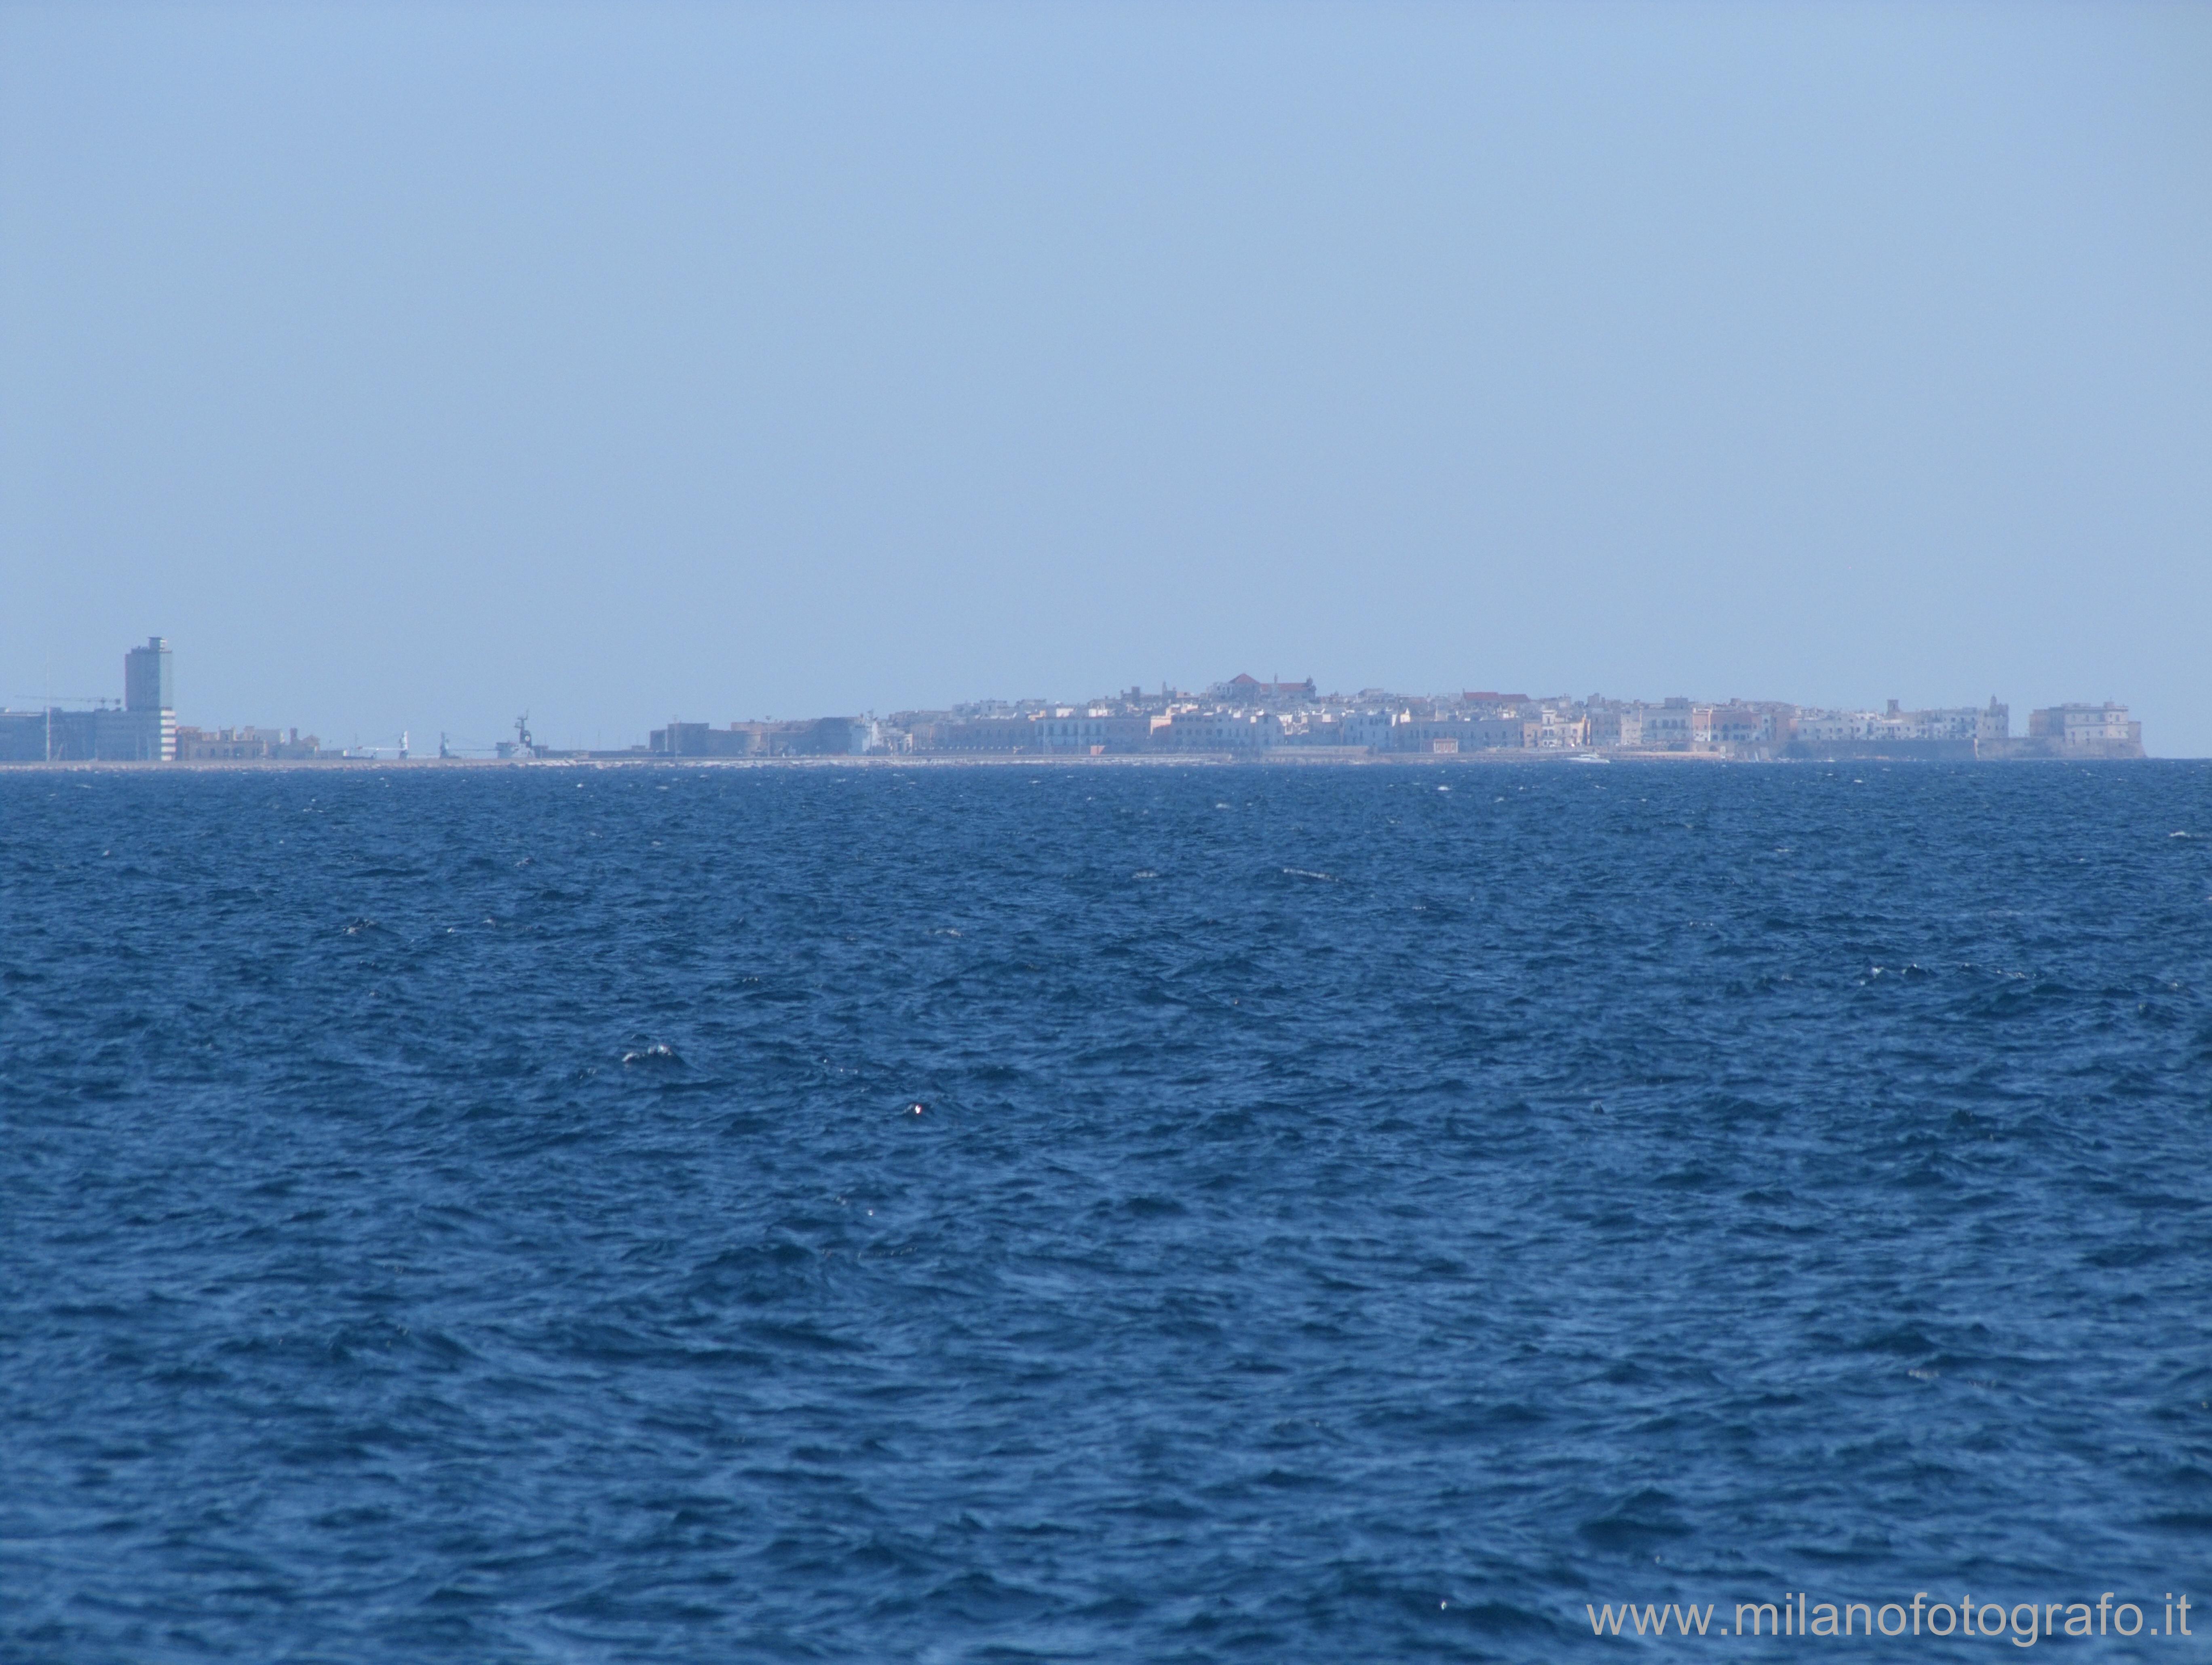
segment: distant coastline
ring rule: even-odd
[[[296,728],[204,728],[179,722],[167,639],[155,636],[125,655],[124,701],[0,713],[0,763],[20,766],[136,765],[181,767],[514,763],[1249,763],[1272,765],[1668,760],[1897,762],[2126,760],[2145,758],[2141,724],[2118,702],[2065,704],[2032,711],[2025,736],[2012,733],[2009,707],[1993,696],[1985,706],[1905,709],[1893,698],[1884,710],[1811,707],[1776,700],[1629,699],[1480,691],[1411,695],[1371,687],[1351,694],[1321,692],[1311,679],[1289,683],[1240,675],[1199,692],[1135,687],[1079,702],[981,700],[941,709],[710,724],[672,718],[641,744],[616,750],[556,748],[536,738],[527,712],[514,720],[514,739],[455,749],[441,733],[435,757],[418,757],[404,731],[395,743],[332,748]]]
[[[816,755],[785,754],[728,758],[666,756],[640,750],[617,753],[564,753],[526,758],[337,757],[317,759],[216,759],[181,761],[79,760],[33,760],[0,765],[0,773],[29,775],[81,773],[160,775],[297,772],[320,774],[398,770],[410,773],[656,768],[692,771],[766,770],[1127,769],[1401,769],[1407,767],[1559,768],[1579,763],[1692,766],[1755,763],[1801,767],[1960,762],[1990,766],[2185,761],[2188,759],[2154,759],[2140,753],[2127,755],[2031,754],[2003,757],[1939,759],[1873,754],[1743,759],[1719,754],[1650,751],[1571,754],[1492,751],[1453,754],[1387,753],[1355,755],[1285,752],[1253,755],[1225,752],[1088,756],[1045,753],[982,754],[937,754]]]

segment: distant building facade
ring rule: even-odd
[[[175,710],[173,659],[165,638],[151,637],[144,646],[131,649],[125,654],[125,705],[128,710]]]
[[[125,664],[125,724],[107,724],[97,755],[103,759],[173,761],[177,754],[173,659],[166,638],[150,636],[146,645],[127,651]]]
[[[1273,702],[1298,703],[1316,699],[1316,685],[1310,677],[1297,682],[1263,681],[1242,673],[1224,682],[1217,684],[1208,690],[1208,697],[1215,700],[1243,705]]]
[[[1138,752],[1149,745],[1155,719],[1149,715],[1116,712],[1103,707],[1083,710],[1063,706],[1036,720],[1037,748],[1048,753],[1096,755]]]
[[[121,708],[103,705],[90,709],[52,707],[35,711],[0,712],[0,761],[165,761],[175,759],[177,742],[172,656],[166,639],[152,636],[145,645],[127,651],[125,662],[125,699]]]
[[[868,751],[873,725],[861,718],[827,717],[781,722],[735,722],[722,729],[707,724],[672,722],[666,728],[651,730],[647,752],[655,756],[702,758],[829,756],[852,755]]]
[[[0,761],[164,761],[175,758],[174,713],[138,712],[109,706],[88,710],[54,708],[41,711],[0,712]]]
[[[2141,747],[2141,724],[2131,720],[2126,705],[2107,702],[2102,705],[2073,704],[2038,710],[2030,712],[2029,737],[2046,741],[2063,751],[2101,754],[2111,747]]]
[[[1644,706],[1640,712],[1641,746],[1647,749],[1688,751],[1700,741],[1710,742],[1711,707],[1693,705],[1686,697],[1669,697],[1656,706]]]
[[[204,730],[188,724],[176,729],[176,760],[181,761],[311,760],[321,755],[319,739],[314,735],[302,736],[297,728],[289,730],[244,727]]]

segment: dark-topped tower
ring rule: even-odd
[[[97,749],[97,755],[172,761],[177,754],[173,657],[165,637],[152,636],[144,645],[127,651],[125,667],[125,722],[108,724]]]
[[[134,648],[126,652],[125,672],[125,706],[129,711],[175,710],[173,657],[165,637],[149,637],[145,646]]]

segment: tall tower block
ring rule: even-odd
[[[125,704],[126,713],[142,714],[138,722],[144,730],[140,754],[165,761],[174,760],[177,753],[173,657],[165,637],[153,636],[144,646],[131,649],[126,653],[125,670]]]

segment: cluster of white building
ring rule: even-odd
[[[501,757],[623,759],[823,757],[887,754],[972,756],[1178,755],[1291,761],[1385,757],[1689,754],[1742,759],[1893,758],[2142,758],[2141,727],[2121,704],[2069,704],[2032,711],[2026,736],[2013,736],[2007,705],[1915,710],[1824,710],[1775,701],[1540,698],[1486,690],[1413,697],[1370,687],[1352,695],[1320,693],[1313,681],[1264,681],[1242,675],[1200,693],[1135,688],[1075,705],[1039,700],[982,702],[932,711],[713,724],[672,720],[644,745],[617,753],[558,754],[534,745],[523,722],[515,745],[499,748]],[[342,758],[297,730],[246,728],[205,730],[177,724],[171,653],[158,636],[125,656],[125,697],[120,707],[0,712],[0,761],[241,761]]]
[[[1987,706],[1914,710],[1826,710],[1776,701],[1541,698],[1490,691],[1412,697],[1370,688],[1353,695],[1321,694],[1311,682],[1263,682],[1245,675],[1197,693],[1136,689],[1073,705],[1047,701],[985,702],[941,711],[905,711],[868,724],[871,749],[920,754],[1115,755],[1136,753],[1331,757],[1486,753],[1686,754],[1747,759],[1871,755],[1923,758],[2141,757],[2141,727],[2119,704],[2061,705],[2032,712],[2027,736],[2011,734],[2008,707],[1993,698]]]

